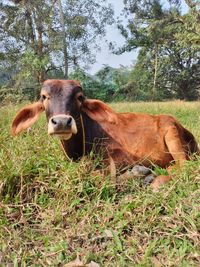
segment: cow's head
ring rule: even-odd
[[[83,94],[82,89],[79,82],[71,80],[48,80],[44,82],[41,91],[41,95],[39,101],[24,107],[17,114],[13,121],[12,126],[12,134],[16,135],[29,127],[35,123],[39,117],[42,112],[45,111],[48,123],[48,134],[57,136],[61,139],[65,139],[66,140],[70,139],[73,134],[76,134],[78,129],[77,124],[78,122],[80,125],[80,114],[83,110],[89,117],[98,122],[107,121],[112,123],[116,123],[116,116],[112,109],[102,102],[98,100],[86,100]]]
[[[25,107],[19,111],[14,120],[12,126],[12,132],[14,136],[32,125],[38,119],[40,114],[45,111],[48,123],[48,134],[52,135],[56,135],[62,139],[69,139],[72,135],[77,133],[76,119],[78,119],[80,115],[80,111],[82,103],[85,98],[83,94],[82,89],[79,83],[75,81],[69,80],[48,80],[44,82],[41,91],[41,95],[39,101]]]
[[[79,83],[75,81],[69,80],[47,80],[43,85],[41,92],[41,96],[40,100],[43,104],[45,109],[46,115],[48,122],[48,135],[55,135],[63,139],[69,139],[72,135],[77,133],[76,119],[79,119],[81,106],[84,99],[82,89]]]

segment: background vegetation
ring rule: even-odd
[[[158,0],[124,0],[124,9],[118,20],[115,20],[112,6],[105,0],[84,0],[53,1],[47,0],[43,1],[39,0],[34,1],[26,0],[11,1],[6,0],[0,4],[0,100],[7,99],[36,98],[38,94],[38,89],[43,81],[48,78],[75,78],[80,80],[83,85],[88,97],[100,98],[107,101],[116,100],[159,100],[176,99],[193,100],[198,99],[200,79],[200,6],[199,1],[187,0],[183,1],[173,0],[162,1]],[[106,33],[106,26],[115,23],[124,38],[125,42],[122,47],[117,43],[110,43],[110,48],[113,53],[120,54],[126,51],[138,49],[138,58],[133,66],[125,66],[115,69],[106,65],[94,75],[88,74],[87,69],[95,60],[95,56]]]

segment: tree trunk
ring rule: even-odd
[[[37,30],[38,30],[38,56],[41,61],[43,58],[43,47],[42,32],[42,28],[40,25]],[[41,69],[39,73],[38,78],[39,83],[43,83],[45,79],[45,69]]]
[[[43,51],[43,27],[41,19],[36,13],[38,11],[33,11],[34,24],[36,25],[36,32],[37,40],[35,40],[35,47],[34,51],[35,53],[42,62],[44,54]],[[37,73],[36,76],[37,79],[40,84],[44,82],[45,78],[45,68],[41,68]]]
[[[33,26],[31,15],[31,14],[28,7],[27,6],[26,12],[26,16],[28,25],[27,34],[28,40],[31,44],[31,45],[34,49],[35,42],[35,38]]]
[[[62,33],[63,43],[63,47],[64,63],[64,76],[67,80],[68,78],[68,55],[66,39],[65,23],[64,16],[62,7],[62,3],[61,0],[58,0],[58,3],[60,15],[60,20],[62,28]]]
[[[154,66],[154,76],[153,85],[152,94],[152,98],[154,101],[156,89],[157,75],[158,61],[158,47],[156,43],[155,50],[155,59],[154,63],[155,61]]]

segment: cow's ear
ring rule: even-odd
[[[17,135],[18,134],[32,125],[37,121],[40,115],[44,110],[44,105],[40,102],[35,102],[35,103],[28,105],[23,108],[18,112],[13,121],[11,131],[13,135]]]
[[[98,100],[92,99],[86,99],[83,103],[83,111],[92,119],[99,122],[107,122],[115,124],[117,124],[117,114],[107,105],[103,102]]]

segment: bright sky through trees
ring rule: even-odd
[[[102,40],[101,51],[97,54],[96,63],[92,65],[89,71],[92,75],[93,74],[103,67],[102,66],[107,64],[112,67],[118,67],[121,65],[128,66],[132,64],[133,64],[137,57],[137,51],[126,52],[121,55],[115,55],[110,51],[109,50],[108,45],[105,40]],[[123,44],[124,40],[124,39],[121,35],[116,26],[116,24],[113,25],[108,27],[107,28],[107,33],[106,37],[109,43],[110,41],[115,42],[119,44]],[[122,11],[124,5],[123,4],[123,0],[107,0],[113,5],[115,12],[115,17],[119,16]],[[182,7],[182,11],[183,13],[187,12],[188,8],[184,1],[183,2]],[[164,5],[167,4],[165,0],[163,2]]]

